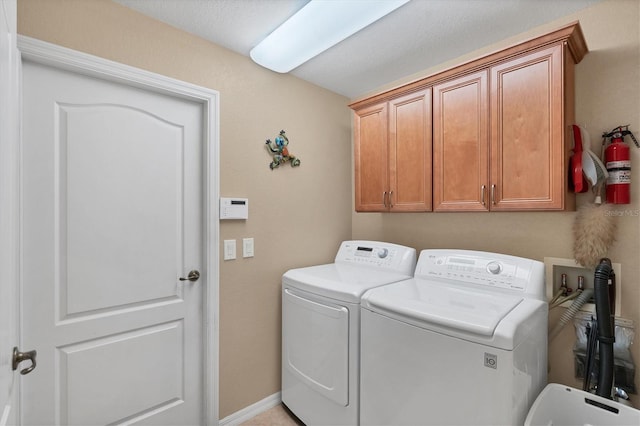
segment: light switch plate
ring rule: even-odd
[[[252,238],[243,238],[243,257],[246,258],[253,257],[254,255],[254,239]]]
[[[236,259],[236,241],[235,239],[233,240],[224,240],[224,260],[231,260]]]

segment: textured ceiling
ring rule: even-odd
[[[412,0],[406,5],[290,72],[300,78],[353,99],[370,92],[386,84],[488,45],[585,8],[602,0]],[[250,50],[281,23],[306,4],[308,0],[113,0],[137,11],[247,56]]]

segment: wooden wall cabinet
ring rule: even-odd
[[[355,201],[355,211],[369,212],[388,211],[386,198],[389,190],[389,153],[388,130],[388,102],[382,102],[355,112],[354,121],[354,138],[356,142],[354,146]]]
[[[569,190],[567,169],[572,146],[569,125],[574,123],[574,68],[588,51],[579,23],[575,22],[558,30],[442,72],[350,104],[355,113],[354,151],[356,211],[429,211],[433,197],[433,211],[523,211],[575,209],[575,195]]]
[[[573,208],[573,204],[565,206],[565,196],[569,190],[567,176],[571,138],[565,136],[567,127],[573,123],[573,102],[570,107],[565,106],[564,80],[563,69],[563,45],[558,45],[518,57],[492,67],[490,71],[491,162],[490,209],[498,211],[521,210],[561,210],[566,207]]]
[[[487,188],[489,184],[489,141],[488,120],[489,116],[488,89],[488,72],[484,70],[472,74],[463,76],[434,86],[433,111],[433,199],[434,211],[484,211],[488,209]]]
[[[431,89],[426,89],[366,107],[355,112],[355,134],[354,161],[356,197],[355,205],[356,211],[398,212],[431,210]]]
[[[565,195],[568,189],[566,178],[566,150],[563,129],[572,122],[565,119],[571,114],[565,104],[563,66],[563,46],[558,45],[516,57],[481,71],[460,77],[434,86],[433,113],[434,118],[433,179],[434,211],[472,211],[559,210],[566,208]]]

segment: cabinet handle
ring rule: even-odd
[[[495,205],[496,203],[495,196],[495,192],[496,186],[497,185],[493,184],[491,186],[491,201],[492,205]]]
[[[387,191],[384,191],[383,194],[383,206],[386,208],[387,207],[386,200]]]
[[[485,203],[485,197],[486,185],[482,185],[481,188],[481,203],[484,207]]]
[[[389,194],[388,198],[389,202],[389,207],[392,208],[393,208],[392,197],[393,191],[390,191]]]

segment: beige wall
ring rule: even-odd
[[[576,213],[540,213],[352,214],[350,125],[349,100],[286,75],[279,75],[260,68],[250,60],[106,0],[18,0],[19,33],[215,89],[221,92],[221,195],[249,197],[251,209],[248,222],[221,222],[221,239],[255,238],[255,258],[220,262],[220,414],[221,418],[280,390],[280,275],[288,268],[330,261],[339,242],[352,237],[393,241],[419,248],[452,247],[503,252],[541,259],[546,256],[572,258],[572,224]],[[612,0],[530,32],[410,77],[407,81],[579,19],[591,52],[576,69],[576,117],[593,136],[620,124],[629,124],[640,137],[639,4],[636,0]],[[639,218],[626,216],[620,218],[618,240],[609,257],[623,265],[623,289],[622,316],[640,322]],[[272,138],[283,128],[291,139],[291,151],[303,160],[300,169],[268,170],[269,158],[262,145],[266,138]],[[550,380],[575,385],[572,378],[572,331],[569,327],[551,347]],[[633,149],[633,204],[618,208],[636,213],[640,206],[640,150]],[[634,359],[640,362],[639,343],[635,343]],[[588,201],[586,195],[579,196],[579,205]]]
[[[600,147],[602,133],[620,125],[630,124],[635,135],[640,136],[640,5],[637,0],[609,0],[526,33],[380,88],[387,89],[479,56],[544,33],[576,20],[580,21],[590,52],[576,68],[576,118],[578,123],[586,127],[593,139],[593,146]],[[427,248],[459,248],[502,252],[541,260],[545,257],[573,258],[573,239],[572,227],[576,213],[570,212],[561,213],[537,212],[533,213],[467,213],[389,214],[353,213],[353,238],[359,238],[374,235],[381,239],[412,246],[419,250]],[[610,207],[624,215],[618,221],[617,241],[608,254],[612,261],[622,263],[622,311],[616,314],[634,321],[636,327],[640,327],[640,216],[640,150],[632,146],[632,204]],[[582,384],[574,380],[572,350],[574,342],[574,330],[572,324],[551,344],[549,380],[574,386]],[[636,332],[632,355],[636,363],[640,363],[640,351],[639,336]],[[590,202],[591,197],[585,193],[577,197],[578,206]],[[550,323],[556,322],[562,309],[555,309],[551,316]],[[640,377],[636,369],[636,385],[640,385]]]
[[[248,221],[221,221],[221,239],[236,239],[240,249],[242,237],[253,237],[255,241],[255,257],[237,260],[220,262],[220,417],[224,417],[280,390],[280,278],[288,268],[328,262],[332,260],[340,241],[351,238],[350,112],[345,98],[287,75],[280,75],[257,66],[249,59],[142,15],[108,0],[18,0],[19,33],[214,89],[220,91],[221,196],[248,197],[250,208]],[[264,146],[266,138],[273,139],[284,128],[290,140],[289,150],[301,159],[301,167],[292,169],[288,164],[272,172],[268,166],[270,158]]]

